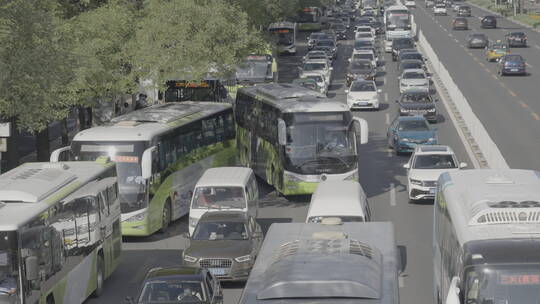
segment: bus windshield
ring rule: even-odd
[[[466,285],[465,296],[465,303],[482,304],[499,304],[522,303],[539,303],[540,295],[540,264],[512,264],[510,265],[485,265],[469,267],[466,271],[465,283]]]
[[[10,297],[7,303],[11,303],[9,301],[14,294],[18,293],[18,279],[17,254],[17,242],[15,233],[2,231],[0,234],[0,303],[4,303],[4,298]]]
[[[387,16],[387,26],[390,28],[395,28],[406,29],[410,27],[410,14],[409,12],[404,10],[402,11],[397,10],[395,11],[389,12]]]
[[[219,102],[225,93],[220,81],[216,80],[192,81],[167,81],[166,88],[164,95],[165,102],[197,101],[214,101]]]
[[[344,112],[337,112],[335,113],[289,113],[284,115],[287,126],[287,144],[285,148],[285,166],[288,171],[304,174],[318,174],[327,173],[331,174],[344,173],[356,168],[356,151],[353,133],[349,131],[350,113]]]
[[[294,33],[293,29],[271,29],[270,32],[275,36],[277,45],[286,46],[288,46],[294,44]]]
[[[77,161],[93,161],[101,156],[109,156],[116,164],[119,193],[119,197],[122,213],[126,213],[147,207],[147,188],[146,181],[141,178],[141,167],[140,163],[143,153],[147,146],[146,142],[106,142],[74,141],[72,144],[72,150]]]

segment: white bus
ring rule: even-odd
[[[434,292],[437,303],[460,304],[539,303],[540,295],[540,172],[529,170],[486,170],[467,170],[443,173],[439,178],[434,211]]]
[[[0,303],[19,304],[51,304],[60,303],[79,304],[92,294],[98,296],[102,293],[105,279],[110,276],[119,264],[122,247],[120,215],[115,165],[104,158],[94,162],[26,163],[0,176]]]
[[[296,34],[297,30],[296,23],[288,22],[277,22],[269,25],[268,30],[273,40],[277,47],[278,54],[285,53],[292,54],[296,54]]]
[[[230,104],[224,103],[198,102],[186,101],[184,102],[172,102],[153,106],[113,119],[110,124],[81,131],[73,139],[71,146],[62,148],[52,153],[51,158],[53,162],[66,156],[60,155],[69,150],[75,160],[93,160],[101,156],[108,156],[117,163],[118,179],[122,212],[122,230],[124,235],[139,236],[146,236],[167,228],[170,222],[188,213],[194,185],[203,172],[210,167],[236,165],[235,133],[232,108]]]
[[[402,5],[395,5],[387,8],[384,13],[385,35],[385,39],[384,46],[386,52],[391,52],[392,40],[396,38],[412,38],[414,35],[412,25],[412,16],[408,8]]]

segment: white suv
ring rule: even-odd
[[[445,4],[436,4],[433,9],[434,16],[435,15],[447,15],[447,9]]]
[[[371,109],[378,110],[380,106],[380,102],[379,101],[382,90],[377,88],[376,83],[372,80],[367,80],[359,79],[352,82],[350,88],[344,91],[347,93],[347,104],[351,110],[356,109]]]
[[[434,199],[436,194],[437,181],[441,173],[448,171],[453,171],[467,167],[467,163],[458,163],[457,159],[453,151],[450,147],[442,145],[421,145],[416,147],[408,162],[402,166],[407,169],[408,188],[409,201],[412,202],[422,199]]]

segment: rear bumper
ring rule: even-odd
[[[507,68],[502,68],[502,73],[507,74],[512,74],[521,75],[526,74],[526,68],[522,67],[517,67],[519,68],[514,67],[511,67]]]

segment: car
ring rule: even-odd
[[[126,303],[133,304],[172,303],[192,303],[223,304],[223,293],[219,281],[206,269],[195,267],[175,266],[177,267],[158,267],[150,269],[144,278],[136,298],[126,297]]]
[[[399,51],[402,49],[414,49],[415,47],[415,43],[413,38],[396,38],[392,39],[392,47],[391,45],[392,59],[394,61],[396,61],[399,55]]]
[[[413,152],[417,145],[436,145],[438,142],[437,130],[431,127],[426,119],[422,116],[397,116],[390,125],[387,132],[388,147],[394,149],[395,154],[398,155],[404,152]]]
[[[434,15],[442,15],[446,16],[447,14],[447,8],[445,4],[437,4],[433,7],[433,11]]]
[[[302,58],[304,63],[305,62],[310,60],[319,59],[325,59],[329,61],[329,63],[333,63],[333,58],[329,57],[325,51],[310,51]]]
[[[371,60],[359,59],[361,60],[355,60],[350,62],[347,70],[347,74],[346,78],[348,87],[351,83],[351,82],[357,79],[375,80],[376,76],[376,71],[374,66],[372,65]]]
[[[482,33],[473,33],[469,35],[467,39],[467,43],[469,48],[485,48],[488,46],[489,42],[488,36]]]
[[[411,89],[400,95],[399,100],[395,100],[399,107],[398,112],[399,116],[408,116],[421,115],[425,117],[428,121],[433,123],[437,122],[437,112],[434,100],[429,93],[422,90],[417,90]]]
[[[404,3],[404,5],[408,8],[415,8],[416,6],[416,2],[413,0],[405,0]]]
[[[328,92],[329,87],[329,83],[326,79],[324,75],[319,72],[303,72],[300,76],[300,78],[305,78],[314,80],[316,82],[318,89],[319,92],[326,95]]]
[[[417,51],[415,50],[409,52],[405,52],[402,50],[399,55],[398,60],[400,62],[404,60],[417,60],[422,62],[423,63],[421,68],[424,69],[426,69],[425,64],[425,60],[424,56]]]
[[[470,17],[471,15],[471,8],[469,6],[465,5],[460,5],[457,11],[457,16],[462,17]]]
[[[336,34],[338,40],[343,40],[347,39],[347,28],[344,24],[340,23],[332,23],[330,27],[332,29],[333,29]]]
[[[488,16],[484,16],[481,20],[481,27],[484,28],[496,28],[497,26],[497,22],[496,17],[491,15],[486,15]]]
[[[378,63],[378,59],[376,55],[373,50],[355,50],[352,55],[350,59],[348,61],[350,62],[361,59],[370,60],[373,67],[376,68]]]
[[[468,30],[468,22],[466,18],[462,17],[457,17],[453,19],[452,24],[452,29],[455,30]]]
[[[493,61],[497,61],[502,57],[510,53],[510,51],[507,47],[506,43],[504,43],[500,40],[498,40],[493,43],[488,45],[486,48],[486,61],[490,62]]]
[[[436,194],[437,181],[441,173],[449,171],[455,171],[467,167],[466,163],[459,163],[454,152],[450,147],[442,145],[420,145],[415,148],[408,162],[402,166],[407,170],[407,189],[409,198],[409,202],[413,203],[421,199],[434,199]]]
[[[326,34],[321,32],[314,32],[316,33],[311,33],[308,37],[308,50],[310,50],[315,46],[317,41],[322,38],[326,36]]]
[[[216,277],[221,281],[246,281],[263,242],[263,234],[261,228],[252,216],[245,212],[237,211],[218,211],[214,212],[207,212],[201,217],[192,235],[183,235],[189,238],[189,245],[182,253],[182,259],[185,266],[200,267],[208,269],[212,275]]]
[[[351,110],[358,109],[373,109],[378,110],[380,106],[379,98],[380,98],[379,94],[383,91],[377,88],[375,81],[371,80],[360,79],[356,79],[350,85],[349,89],[345,90],[345,93],[347,93],[347,104]]]
[[[321,90],[321,87],[319,87],[316,81],[312,79],[306,78],[296,78],[298,79],[293,79],[292,83],[295,84],[302,86],[306,88],[314,90],[318,92],[322,91]]]
[[[317,72],[325,76],[325,79],[327,79],[329,84],[331,81],[332,72],[333,68],[330,66],[327,60],[315,59],[317,60],[310,60],[305,62],[300,69],[300,75],[305,72]]]
[[[399,62],[399,66],[398,69],[399,73],[397,74],[402,74],[404,70],[409,69],[425,69],[425,66],[423,61],[419,60],[405,59],[407,60],[402,60]]]
[[[525,59],[521,55],[517,54],[507,54],[500,58],[499,63],[498,74],[502,76],[507,75],[527,75],[526,64]]]
[[[331,57],[335,59],[337,58],[337,45],[334,40],[330,39],[322,39],[317,41],[315,46],[318,47],[318,46],[322,46],[331,48],[332,54],[332,56]]]
[[[355,35],[355,40],[366,40],[374,42],[375,40],[375,35],[374,35],[370,32],[356,32]]]
[[[527,47],[527,35],[523,32],[511,32],[505,35],[506,41],[508,47]]]
[[[372,49],[376,48],[373,41],[365,40],[356,40],[354,41],[353,50]]]
[[[430,88],[430,77],[426,75],[426,72],[422,69],[408,69],[403,71],[403,73],[398,77],[399,81],[399,87],[400,95],[407,91],[412,89],[417,90],[426,91],[424,92],[429,92]]]
[[[316,46],[314,47],[313,47],[312,51],[320,51],[324,52],[331,61],[332,63],[334,62],[333,53],[333,48],[328,46]]]
[[[355,30],[355,34],[357,33],[364,32],[368,32],[372,34],[372,35],[376,35],[375,30],[371,25],[371,23],[368,25],[360,25],[356,26]]]

